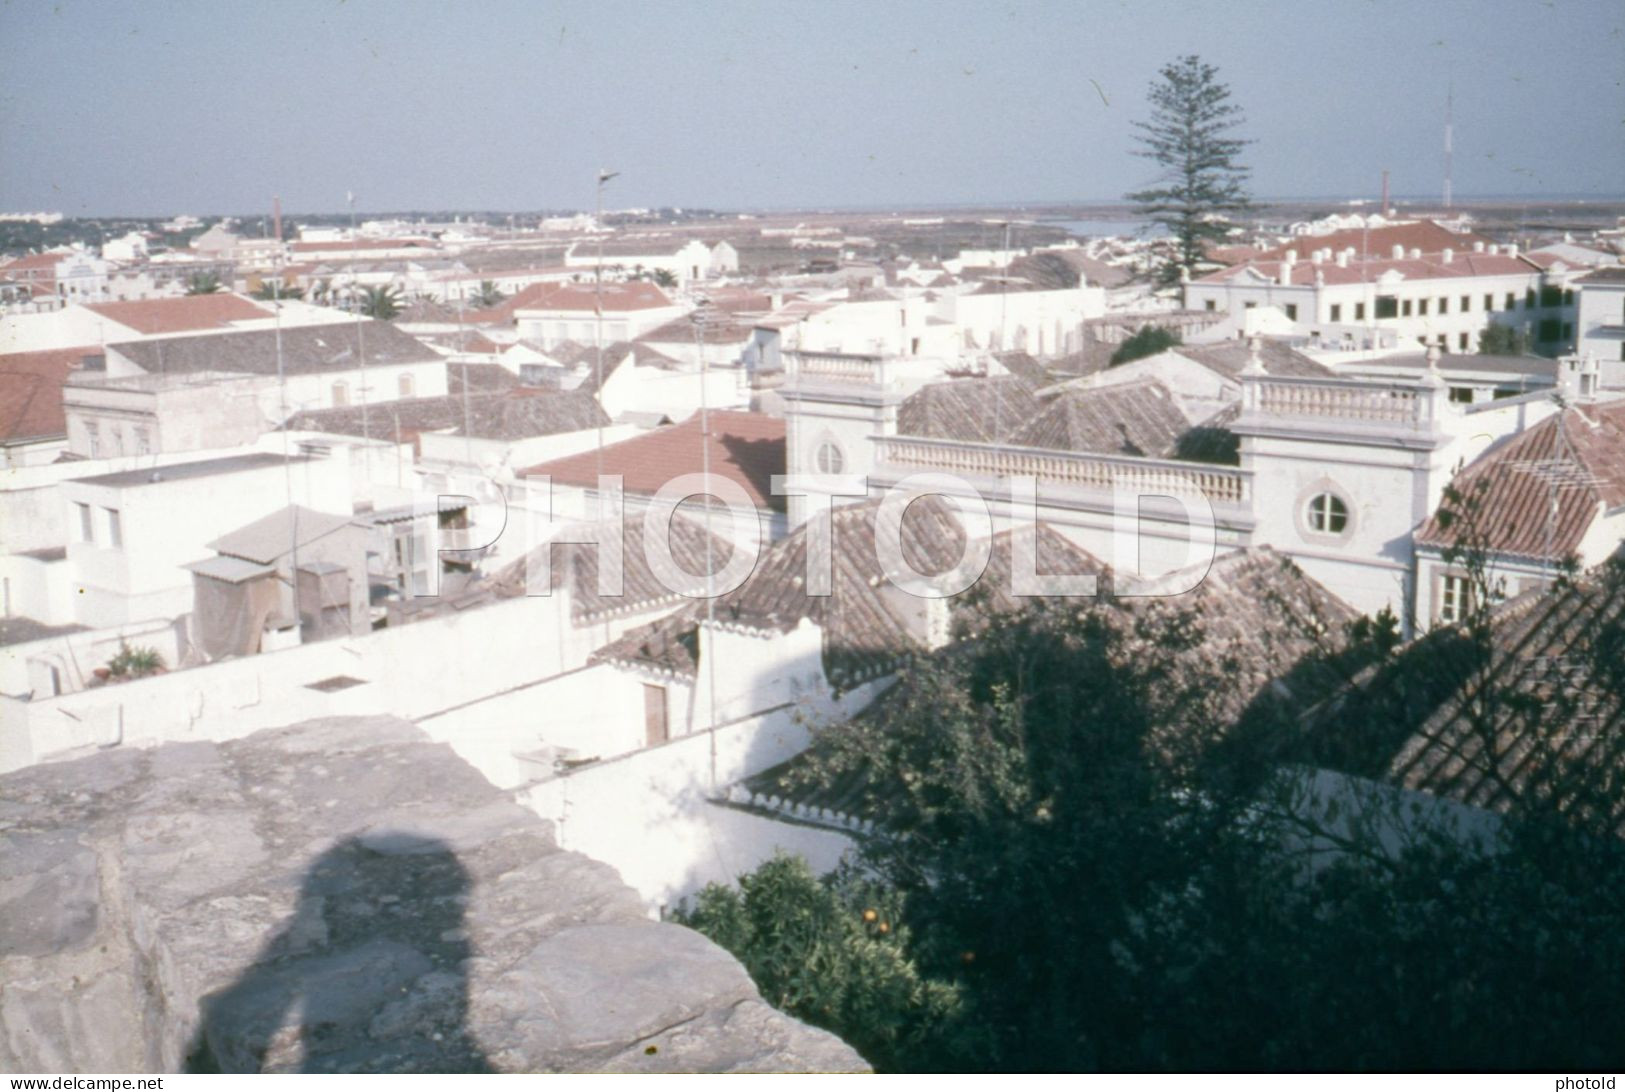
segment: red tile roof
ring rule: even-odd
[[[784,419],[737,411],[713,411],[709,414],[710,436],[702,439],[699,413],[682,422],[604,447],[602,461],[603,473],[623,475],[626,492],[651,496],[674,477],[702,470],[702,442],[708,447],[711,472],[738,482],[758,508],[785,511],[785,499],[771,494],[771,475],[786,473],[786,428]],[[599,460],[595,450],[532,466],[520,475],[548,475],[556,482],[589,487],[596,486]]]
[[[507,302],[504,308],[510,312],[520,310],[559,310],[595,313],[597,297],[592,283],[579,284],[546,283],[529,286]],[[633,281],[602,284],[602,304],[604,312],[625,312],[670,307],[673,303],[658,286],[648,282]]]
[[[1460,519],[1443,521],[1436,514],[1418,529],[1416,541],[1443,549],[1457,544],[1459,537],[1483,538],[1490,551],[1562,562],[1574,554],[1600,511],[1625,505],[1625,400],[1568,409],[1515,436],[1470,465],[1453,483],[1474,507],[1470,532]]]
[[[1256,255],[1261,260],[1279,260],[1290,250],[1295,250],[1302,261],[1314,250],[1330,248],[1334,253],[1352,247],[1356,256],[1389,257],[1395,245],[1403,247],[1407,253],[1414,249],[1427,253],[1435,253],[1447,249],[1471,252],[1474,242],[1481,242],[1488,246],[1495,241],[1476,233],[1454,233],[1429,219],[1369,229],[1349,229],[1322,235],[1308,235],[1297,237],[1275,249]]]
[[[147,335],[227,328],[234,322],[273,318],[273,312],[242,296],[229,293],[214,293],[172,298],[86,304],[87,308],[113,321]]]
[[[1301,286],[1314,285],[1318,274],[1324,284],[1333,285],[1373,282],[1392,270],[1411,282],[1437,279],[1535,274],[1542,272],[1542,267],[1523,256],[1514,257],[1504,254],[1457,252],[1447,265],[1439,253],[1425,254],[1420,258],[1353,260],[1346,266],[1340,266],[1335,261],[1311,262],[1302,253],[1290,269],[1287,284]],[[1280,262],[1258,258],[1197,278],[1197,283],[1223,283],[1248,268],[1275,281],[1280,273]]]
[[[69,374],[79,367],[83,356],[101,353],[96,345],[70,348],[0,355],[0,442],[18,442],[62,436],[66,433],[62,397],[62,387]]]

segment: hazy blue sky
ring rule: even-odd
[[[1387,166],[1397,194],[1438,194],[1446,83],[1455,80],[1456,194],[1625,193],[1625,4],[1618,0],[1522,0],[1516,3],[1272,2],[930,2],[584,3],[343,0],[185,3],[0,0],[0,208],[90,213],[224,212],[263,209],[279,193],[287,210],[341,210],[349,188],[363,209],[590,207],[596,167],[619,168],[610,204],[751,207],[1111,199],[1151,178],[1151,164],[1130,156],[1132,119],[1145,116],[1145,88],[1163,62],[1189,50],[1218,65],[1247,113],[1254,192],[1266,196],[1373,194]]]

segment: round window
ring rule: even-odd
[[[844,468],[844,456],[841,450],[835,443],[826,441],[818,447],[815,457],[815,465],[820,473],[829,474],[840,474]]]
[[[1335,495],[1328,493],[1321,493],[1312,498],[1308,503],[1307,522],[1310,529],[1316,532],[1330,534],[1342,534],[1348,526],[1348,510],[1344,501]]]

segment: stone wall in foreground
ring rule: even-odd
[[[555,847],[549,826],[408,723],[388,716],[316,720],[223,743],[177,743],[144,750],[114,749],[76,761],[33,767],[0,778],[0,1068],[10,1072],[174,1071],[179,1069],[365,1071],[468,1070],[830,1071],[868,1068],[844,1042],[767,1007],[737,960],[691,930],[646,919],[639,899],[608,866]]]

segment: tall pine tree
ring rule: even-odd
[[[1230,101],[1230,88],[1217,80],[1217,68],[1190,54],[1164,66],[1149,92],[1151,120],[1135,122],[1141,147],[1135,154],[1155,161],[1163,168],[1156,187],[1126,194],[1152,222],[1166,226],[1178,247],[1172,260],[1159,272],[1163,284],[1177,283],[1182,272],[1193,273],[1203,258],[1208,241],[1225,237],[1228,216],[1251,207],[1244,185],[1248,170],[1236,161],[1248,141],[1229,135],[1243,120],[1242,109]]]

